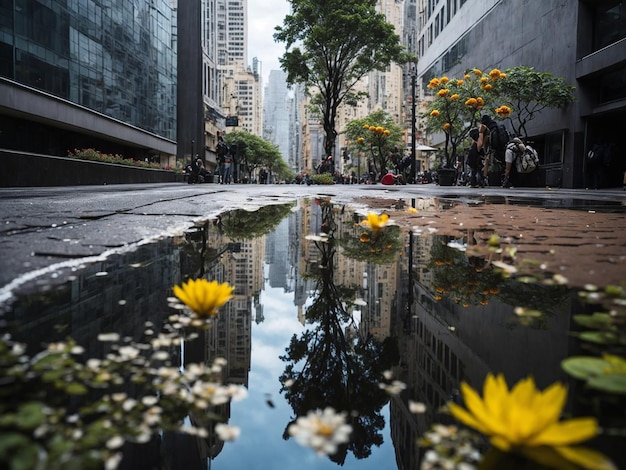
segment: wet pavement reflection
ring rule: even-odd
[[[563,370],[562,362],[571,356],[613,354],[624,357],[624,292],[585,274],[585,267],[567,266],[571,277],[543,268],[540,256],[533,262],[520,257],[517,241],[495,224],[434,225],[418,217],[428,210],[441,221],[445,211],[453,219],[457,201],[404,200],[393,203],[397,222],[362,225],[369,212],[323,198],[309,198],[290,204],[269,205],[254,211],[229,211],[180,235],[111,256],[96,263],[65,268],[20,288],[13,302],[3,306],[1,329],[27,345],[27,354],[36,355],[45,344],[72,339],[84,347],[84,358],[105,357],[108,351],[98,335],[113,332],[137,342],[145,335],[146,325],[155,330],[167,324],[173,309],[167,305],[173,286],[198,277],[234,285],[234,297],[222,307],[211,327],[171,348],[173,364],[182,370],[191,363],[211,364],[218,358],[226,358],[221,380],[248,388],[247,399],[210,408],[205,416],[187,416],[188,421],[208,427],[208,436],[191,436],[173,432],[157,433],[148,444],[126,444],[120,468],[222,469],[233,468],[279,468],[418,469],[428,449],[418,441],[434,423],[452,424],[457,421],[444,409],[447,402],[462,403],[460,385],[463,380],[480,392],[487,373],[503,374],[509,386],[531,375],[541,390],[558,380],[568,384],[570,393],[565,411],[568,416],[597,416],[601,426],[622,434],[594,440],[590,445],[610,456],[618,466],[626,464],[618,448],[623,445],[626,422],[623,384],[589,387]],[[331,455],[321,455],[298,444],[293,425],[310,411],[329,407],[343,414],[351,429],[350,440],[333,442]],[[591,212],[624,217],[624,206],[598,203],[576,207],[542,200],[535,214],[545,218],[555,209],[565,211],[574,219]],[[240,428],[241,436],[232,442],[224,442],[212,429],[218,420]],[[568,236],[556,240],[545,235],[542,246],[526,253],[547,255]],[[594,312],[621,320],[616,325],[601,317],[585,322]],[[127,382],[119,388],[131,396],[136,386]],[[417,414],[414,403],[424,404]]]

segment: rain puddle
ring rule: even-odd
[[[335,205],[330,199],[312,198],[290,204],[228,212],[176,236],[76,269],[62,271],[36,289],[24,288],[3,311],[1,329],[11,333],[2,343],[3,376],[0,390],[5,409],[14,412],[1,423],[0,459],[33,463],[44,447],[51,461],[67,459],[78,468],[89,468],[88,447],[97,447],[108,468],[233,469],[343,468],[354,469],[478,468],[477,461],[489,454],[492,468],[514,468],[508,454],[488,452],[489,441],[476,432],[466,437],[445,405],[452,402],[464,407],[462,381],[482,395],[487,374],[501,374],[509,387],[531,376],[540,391],[559,381],[569,386],[562,417],[596,417],[604,433],[584,444],[624,466],[625,406],[625,296],[619,285],[624,279],[624,208],[620,205],[530,207],[509,199],[507,206],[438,199],[368,201],[363,206]],[[189,280],[205,279],[234,286],[233,296],[209,323],[196,324],[172,301],[172,288]],[[523,405],[507,404],[518,413],[516,421],[504,425],[506,435],[525,421]],[[563,469],[563,457],[548,446],[544,463]],[[185,432],[172,430],[172,421],[184,422]],[[555,412],[535,402],[538,413]],[[525,468],[542,468],[536,461]]]

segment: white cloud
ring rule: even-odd
[[[280,65],[278,59],[284,52],[284,43],[275,43],[273,38],[275,26],[282,25],[285,16],[289,13],[290,5],[287,0],[267,0],[263,1],[255,0],[248,1],[248,59],[251,65],[253,57],[258,57],[262,64],[263,86],[267,84],[268,77],[271,70],[280,70]]]

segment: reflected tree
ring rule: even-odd
[[[549,313],[560,307],[569,297],[569,289],[564,285],[544,285],[527,276],[522,279],[514,278],[494,268],[493,262],[501,259],[500,251],[486,243],[481,247],[469,246],[465,253],[454,247],[456,240],[451,237],[439,237],[432,246],[429,267],[433,273],[433,284],[436,294],[435,299],[440,300],[445,295],[464,306],[481,304],[485,305],[495,298],[506,304],[538,312]]]
[[[284,204],[280,205],[270,205],[262,207],[254,212],[241,209],[228,212],[221,216],[221,227],[226,235],[235,240],[248,239],[253,239],[267,234],[273,230],[289,213],[293,204]]]
[[[393,262],[403,246],[400,227],[392,225],[376,233],[370,229],[360,226],[355,229],[357,233],[351,236],[349,235],[342,238],[339,244],[343,247],[345,255],[350,258],[375,264],[388,264]]]
[[[323,237],[311,237],[320,252],[321,257],[316,274],[316,298],[306,312],[306,322],[312,326],[299,336],[294,335],[282,359],[287,365],[281,377],[282,389],[295,414],[293,420],[285,427],[284,438],[288,438],[287,428],[299,417],[306,415],[309,410],[329,408],[348,412],[348,422],[353,428],[350,443],[340,446],[337,452],[328,458],[339,464],[343,464],[349,450],[358,460],[370,456],[372,445],[379,446],[384,442],[381,431],[385,425],[381,410],[388,400],[388,396],[379,386],[383,372],[398,361],[397,345],[390,339],[382,343],[359,335],[355,321],[350,312],[356,290],[337,286],[334,282],[334,266],[336,255],[335,225],[332,207],[329,203],[322,203]]]

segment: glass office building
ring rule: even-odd
[[[68,150],[84,147],[94,147],[106,153],[120,153],[130,157],[175,154],[176,126],[176,19],[170,0],[0,0],[0,147],[54,155],[65,155]]]

